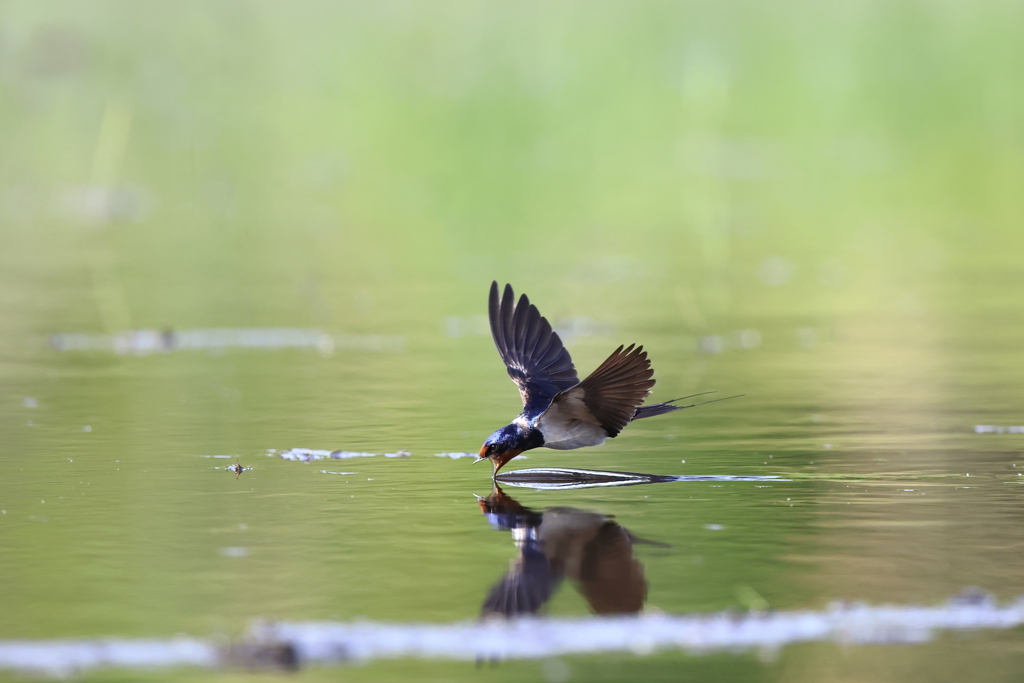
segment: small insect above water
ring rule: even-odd
[[[233,472],[236,474],[236,480],[242,472],[254,469],[250,466],[241,466],[238,460],[236,458],[236,464],[225,467],[225,470]]]

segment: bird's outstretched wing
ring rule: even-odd
[[[655,382],[647,355],[642,346],[635,347],[631,345],[625,349],[621,346],[584,380],[570,392],[566,392],[567,396],[579,395],[587,409],[610,436],[614,437],[634,418],[638,407],[648,395]]]
[[[647,597],[647,584],[642,563],[635,559],[632,552],[632,538],[628,531],[610,520],[602,526],[594,537],[584,546],[579,571],[580,591],[587,600],[592,610],[598,614],[624,614],[640,612]]]
[[[508,572],[491,588],[481,608],[481,616],[498,616],[509,618],[536,614],[549,599],[558,583],[558,579],[553,574],[548,559],[533,541],[524,546]]]
[[[578,383],[578,377],[570,356],[551,326],[524,294],[516,304],[512,286],[506,285],[500,301],[496,280],[491,286],[489,300],[489,318],[493,339],[510,377],[519,388],[526,415],[538,414],[546,408],[554,396]]]

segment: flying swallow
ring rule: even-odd
[[[568,352],[551,326],[524,294],[516,302],[512,286],[506,285],[499,301],[498,282],[492,282],[489,298],[489,317],[492,336],[510,377],[519,388],[524,409],[511,423],[490,435],[481,447],[478,460],[491,460],[494,474],[508,461],[527,450],[541,447],[566,450],[598,445],[615,436],[633,420],[659,415],[692,406],[672,405],[679,399],[647,406],[641,405],[655,383],[650,362],[642,346],[620,346],[595,370],[581,382]]]

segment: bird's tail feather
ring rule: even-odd
[[[661,403],[645,406],[641,406],[637,408],[634,416],[633,421],[644,418],[651,417],[683,409],[714,402],[736,398],[743,395],[732,396],[703,402],[703,403],[687,405],[674,405],[676,402],[697,396],[708,394],[717,392],[709,391],[682,397]]]

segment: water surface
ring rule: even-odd
[[[45,6],[10,2],[0,16],[0,641],[105,638],[236,642],[257,622],[376,624],[403,630],[422,623],[449,634],[477,620],[489,596],[523,552],[522,541],[481,514],[480,499],[493,495],[489,468],[464,457],[520,409],[483,319],[490,280],[509,281],[554,322],[583,377],[620,344],[643,343],[657,372],[652,402],[713,390],[743,397],[641,421],[598,449],[528,452],[505,470],[548,468],[644,473],[676,480],[639,485],[574,488],[503,487],[519,506],[542,514],[571,508],[602,522],[607,545],[645,620],[735,613],[738,619],[827,613],[836,604],[940,607],[973,586],[1007,610],[1024,591],[1024,445],[1021,187],[1020,9],[992,3],[973,12],[896,2],[837,7],[565,4],[556,12],[525,5],[493,12],[457,4],[306,5],[302,12],[254,4]],[[470,660],[378,659],[340,674],[365,679],[514,680],[1017,681],[1024,670],[1019,628],[934,633],[910,646],[805,641],[705,653],[659,647],[505,660],[480,672]],[[583,579],[552,554],[539,615],[571,625],[599,610]],[[235,674],[215,669],[190,675],[225,681]],[[312,668],[300,676],[337,678],[337,670]]]

